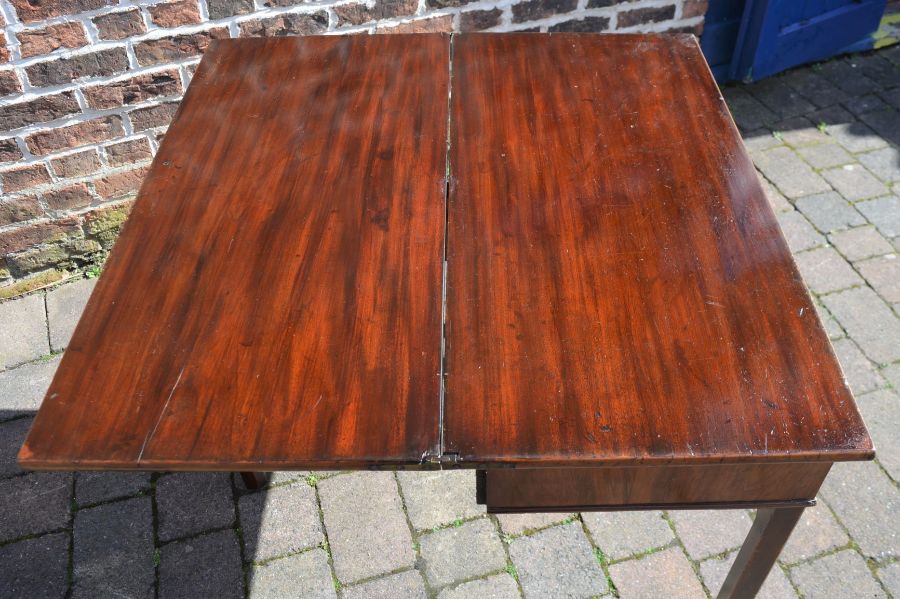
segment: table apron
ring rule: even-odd
[[[815,504],[815,496],[831,466],[830,462],[751,464],[714,464],[710,465],[583,468],[491,469],[477,471],[477,499],[492,513],[661,509],[742,508],[808,506]]]

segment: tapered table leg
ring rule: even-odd
[[[763,508],[758,510],[755,520],[718,595],[718,599],[751,599],[756,596],[796,524],[803,513],[804,507],[785,507],[783,508]]]
[[[262,487],[266,483],[265,478],[261,473],[253,472],[239,472],[246,488],[250,490],[256,490]]]

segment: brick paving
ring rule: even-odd
[[[440,472],[274,473],[263,490],[249,492],[238,477],[229,474],[107,473],[23,473],[13,460],[95,281],[83,279],[0,304],[0,592],[0,597],[331,597],[340,599],[426,597],[449,599],[492,597],[714,597],[754,516],[748,511],[718,511],[488,516],[474,501],[474,475],[471,471]],[[764,185],[879,450],[876,462],[836,465],[822,490],[818,506],[806,512],[760,596],[771,598],[813,598],[900,597],[900,276],[900,47],[799,69],[757,84],[723,89]]]

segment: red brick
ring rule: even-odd
[[[498,25],[502,15],[502,10],[495,8],[490,10],[478,10],[466,12],[460,14],[460,31],[466,32],[469,31],[480,31]]]
[[[49,53],[60,48],[74,49],[86,45],[88,41],[83,26],[76,22],[67,22],[36,30],[25,30],[16,34],[20,44],[20,50],[23,58],[35,56]]]
[[[63,239],[71,235],[81,233],[80,219],[72,216],[59,220],[22,226],[0,234],[0,256],[4,256],[38,244]]]
[[[105,199],[110,199],[117,198],[132,194],[137,192],[149,168],[147,165],[139,168],[109,175],[95,181],[95,188],[98,194]]]
[[[526,0],[518,4],[512,6],[513,18],[513,22],[517,23],[544,18],[558,14],[566,13],[575,10],[577,4],[577,0]]]
[[[147,30],[142,17],[138,9],[125,10],[127,11],[111,13],[93,18],[92,20],[98,31],[99,39],[114,40],[122,39],[143,33]]]
[[[152,22],[158,26],[167,28],[176,27],[183,25],[199,23],[201,20],[197,0],[178,0],[171,2],[166,2],[149,7],[149,11]]]
[[[70,186],[44,193],[43,197],[47,204],[49,209],[59,211],[73,210],[89,206],[92,202],[93,198],[86,184],[80,183]]]
[[[88,103],[92,108],[105,109],[132,104],[159,97],[177,95],[182,92],[181,80],[177,69],[170,69],[162,72],[144,74],[124,80],[89,87],[82,89]]]
[[[213,39],[225,39],[229,37],[227,29],[220,27],[206,31],[142,41],[135,44],[134,51],[140,65],[145,66],[181,60],[202,54]]]
[[[426,3],[429,8],[442,8],[457,7],[466,5],[477,0],[426,0]]]
[[[253,0],[208,0],[208,13],[210,19],[218,19],[243,14],[248,14],[254,11]]]
[[[102,167],[96,150],[90,149],[84,151],[57,158],[50,161],[51,167],[56,175],[63,178],[69,178],[85,176],[94,173]]]
[[[585,17],[584,19],[572,20],[556,24],[548,28],[548,32],[599,32],[608,30],[610,21],[609,17],[594,16],[592,17]]]
[[[36,197],[29,197],[31,196],[14,199],[8,199],[0,200],[0,226],[32,219],[41,215],[43,211]]]
[[[28,136],[25,141],[30,151],[37,155],[45,155],[61,149],[71,148],[107,140],[122,135],[124,131],[120,117],[112,115],[65,127],[39,132]]]
[[[240,37],[272,37],[288,35],[309,35],[322,32],[327,29],[328,17],[324,10],[310,14],[287,14],[269,18],[246,21],[240,24]]]
[[[0,162],[8,162],[21,159],[23,155],[14,139],[10,138],[8,139],[0,140]]]
[[[0,63],[5,63],[10,61],[11,55],[7,45],[7,40],[4,32],[0,32]]]
[[[147,138],[142,137],[137,139],[122,142],[106,146],[106,150],[108,161],[111,165],[116,166],[148,160],[152,157],[151,149]]]
[[[76,114],[81,111],[73,92],[69,91],[57,94],[38,97],[33,100],[0,106],[0,129],[9,131],[33,124],[50,121],[70,115]]]
[[[157,127],[168,126],[178,109],[178,103],[174,102],[170,102],[154,106],[135,110],[129,112],[129,117],[134,131],[138,132]]]
[[[452,29],[452,15],[444,15],[437,17],[414,20],[410,22],[400,24],[396,26],[380,26],[376,29],[376,33],[391,34],[423,33],[444,32],[450,32]]]
[[[10,193],[48,183],[52,181],[45,165],[39,163],[32,165],[17,167],[1,172],[0,173],[0,180],[2,180],[4,192]]]
[[[622,28],[664,21],[672,19],[675,13],[675,5],[668,5],[670,6],[641,8],[620,12],[618,15],[617,28]]]
[[[0,96],[5,96],[13,94],[21,93],[23,89],[21,83],[15,73],[11,70],[4,71],[0,71]]]
[[[70,83],[71,81],[85,77],[109,76],[124,71],[128,68],[128,59],[124,48],[110,48],[105,50],[42,62],[28,66],[25,70],[31,84],[37,87]]]
[[[418,0],[376,0],[374,4],[370,7],[363,3],[336,5],[334,10],[338,18],[338,26],[349,25],[357,25],[382,19],[414,15],[418,6]]]
[[[9,0],[15,9],[20,20],[27,23],[38,21],[54,17],[75,15],[82,12],[116,4],[119,0]]]
[[[682,11],[682,15],[684,18],[688,18],[705,15],[708,8],[708,0],[685,0]]]

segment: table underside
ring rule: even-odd
[[[166,136],[20,453],[22,466],[40,469],[268,470],[342,468],[636,467],[804,463],[867,459],[873,449],[835,357],[718,90],[692,36],[479,34],[319,37],[217,41],[210,47]]]

